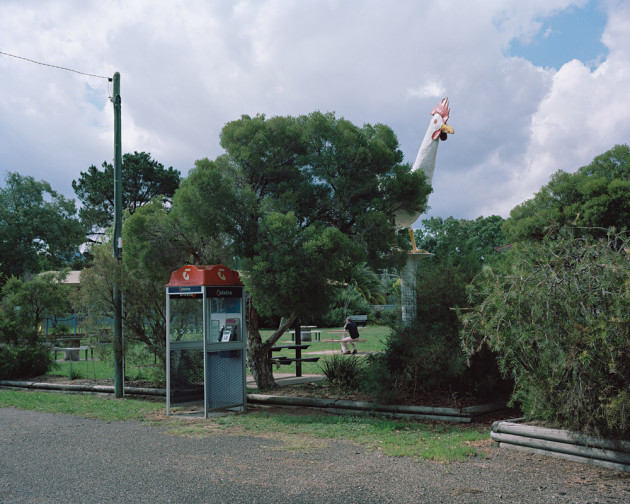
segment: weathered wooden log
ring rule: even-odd
[[[500,448],[508,449],[536,455],[549,456],[579,463],[583,463],[620,471],[630,472],[630,466],[600,459],[595,459],[551,451],[541,449],[537,449],[523,446],[506,443],[499,443]]]
[[[510,422],[501,421],[493,423],[491,437],[501,447],[562,458],[579,462],[630,472],[630,443],[622,440],[604,439],[586,435],[558,429],[552,429]]]
[[[38,382],[0,380],[0,386],[32,389],[49,390],[55,390],[73,392],[86,392],[109,393],[114,393],[114,387],[105,385],[91,385],[69,384],[60,384],[43,382],[37,383]],[[131,387],[127,386],[124,391],[129,394],[138,395],[161,396],[166,396],[166,389],[155,388]]]
[[[461,409],[462,412],[468,414],[475,416],[487,413],[501,410],[506,408],[506,400],[498,400],[493,402],[485,404],[466,407]]]
[[[491,432],[492,439],[500,443],[506,443],[544,450],[551,451],[590,458],[613,461],[622,464],[630,465],[630,454],[626,453],[580,445],[567,442],[550,441],[545,439],[521,436],[511,434]]]
[[[500,421],[494,423],[492,427],[493,432],[499,432],[527,437],[531,437],[553,441],[577,444],[577,445],[594,447],[628,453],[630,453],[630,442],[622,440],[614,440],[601,438],[559,429],[554,429],[506,421]]]
[[[429,419],[470,423],[475,415],[461,409],[419,406],[389,405],[359,401],[354,401],[327,399],[265,395],[255,394],[248,394],[248,401],[254,404],[304,406],[326,409],[329,411],[360,412],[396,415],[400,417],[411,417],[419,419]],[[504,407],[504,402],[495,403],[495,408],[490,410],[490,405],[479,406],[481,412],[493,411]]]
[[[289,401],[291,405],[298,406],[326,408],[333,406],[335,401],[331,399],[326,399],[303,397],[291,397],[256,394],[248,394],[247,397],[249,402],[256,403],[276,405],[285,404]]]

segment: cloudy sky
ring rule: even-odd
[[[0,186],[10,171],[50,182],[54,189],[74,199],[71,182],[91,165],[113,160],[113,115],[108,78],[120,71],[123,109],[123,152],[144,151],[185,175],[197,159],[220,156],[219,133],[224,124],[245,114],[298,115],[314,111],[333,112],[359,125],[385,123],[395,131],[406,160],[412,164],[429,122],[429,113],[442,97],[449,97],[454,135],[440,144],[428,216],[471,218],[496,214],[506,217],[514,206],[531,197],[556,170],[574,171],[616,144],[630,142],[630,0],[269,0],[110,0],[0,0],[0,115]],[[100,76],[94,77],[33,63],[15,56]]]

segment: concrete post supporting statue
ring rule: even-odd
[[[420,256],[416,254],[408,254],[405,266],[401,276],[401,299],[402,319],[404,326],[409,327],[413,321],[417,319],[417,292],[416,277],[417,263]]]

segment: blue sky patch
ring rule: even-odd
[[[596,1],[590,1],[582,8],[571,7],[556,14],[542,21],[542,27],[532,40],[528,42],[513,40],[508,51],[509,56],[523,57],[537,66],[559,68],[564,64],[573,59],[577,59],[592,69],[604,60],[609,50],[600,41],[606,25],[607,17],[605,12]]]
[[[105,90],[100,88],[94,88],[85,82],[85,100],[91,104],[99,110],[103,109],[105,105],[107,100],[107,96],[105,94]]]

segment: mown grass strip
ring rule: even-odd
[[[476,447],[480,441],[489,440],[489,432],[468,427],[368,417],[341,416],[324,414],[303,414],[257,411],[246,415],[229,416],[213,419],[212,421],[223,429],[209,429],[205,424],[189,424],[174,428],[171,433],[199,437],[214,435],[232,430],[245,434],[280,437],[286,445],[284,449],[303,451],[306,444],[314,449],[323,448],[327,445],[326,441],[343,439],[362,445],[370,449],[378,449],[387,455],[399,457],[415,457],[446,462],[457,460],[464,460],[472,456],[484,456]]]
[[[247,435],[271,437],[283,441],[281,449],[302,452],[326,448],[331,440],[344,440],[356,443],[370,449],[377,449],[390,456],[429,459],[445,462],[464,460],[472,456],[484,456],[477,447],[482,442],[489,439],[489,433],[469,426],[450,425],[378,418],[305,413],[300,411],[254,411],[244,415],[230,415],[207,419],[195,419],[164,416],[164,404],[141,400],[105,398],[88,395],[44,392],[0,390],[0,407],[12,407],[41,412],[70,414],[82,417],[114,421],[131,420],[148,421],[165,428],[168,434],[200,438],[221,435]]]
[[[93,418],[108,421],[137,420],[144,420],[164,408],[164,404],[147,401],[129,399],[121,400],[99,397],[87,394],[69,394],[45,392],[0,390],[0,407],[10,407],[41,412],[70,414],[86,418]]]

